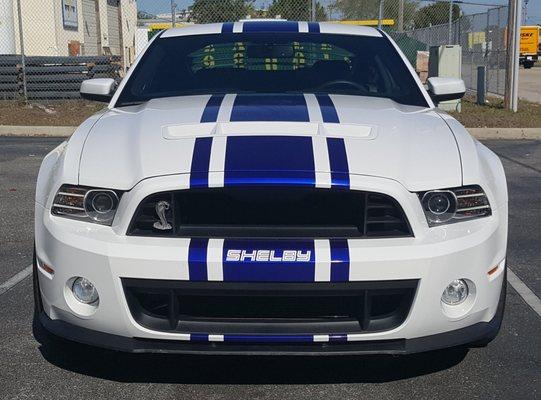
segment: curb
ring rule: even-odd
[[[528,139],[541,140],[541,128],[467,128],[471,135],[478,139]]]
[[[39,137],[67,137],[71,136],[77,127],[69,126],[20,126],[4,125],[0,125],[0,136]]]
[[[69,126],[20,126],[0,125],[0,136],[19,136],[23,137],[27,136],[34,137],[69,137],[75,131],[77,127]],[[541,140],[541,128],[468,128],[468,130],[476,139],[528,139]]]

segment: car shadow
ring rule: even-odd
[[[73,372],[103,379],[121,382],[137,382],[203,384],[311,384],[334,383],[380,383],[394,381],[429,374],[450,368],[460,363],[468,352],[468,348],[455,348],[418,354],[399,356],[370,355],[366,356],[238,356],[151,354],[131,354],[100,349],[55,338],[44,332],[42,327],[34,325],[34,335],[40,344],[39,350],[46,360],[57,367]]]

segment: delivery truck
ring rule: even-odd
[[[520,45],[520,53],[519,60],[520,64],[524,66],[524,68],[531,68],[538,59],[541,52],[540,38],[541,30],[541,26],[521,26]]]

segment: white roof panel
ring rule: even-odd
[[[332,22],[323,22],[317,23],[321,33],[328,34],[356,35],[361,36],[380,37],[382,36],[378,30],[374,28],[365,26],[349,25]],[[211,24],[199,24],[166,30],[162,35],[162,38],[182,36],[213,34],[222,33],[222,28],[226,25],[233,25],[230,23],[215,23]],[[233,33],[242,33],[244,24],[253,24],[264,23],[266,27],[266,32],[269,32],[268,27],[274,23],[278,24],[277,25],[276,33],[282,31],[279,27],[281,23],[287,22],[282,20],[249,20],[234,23]],[[299,32],[303,33],[307,33],[307,22],[299,22]]]

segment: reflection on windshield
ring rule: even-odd
[[[185,95],[225,93],[326,93],[360,95],[389,98],[403,104],[428,106],[417,85],[401,58],[388,40],[382,37],[364,37],[343,35],[284,33],[277,34],[245,33],[238,34],[204,35],[189,37],[176,37],[156,40],[144,56],[121,93],[117,106],[156,98]]]

